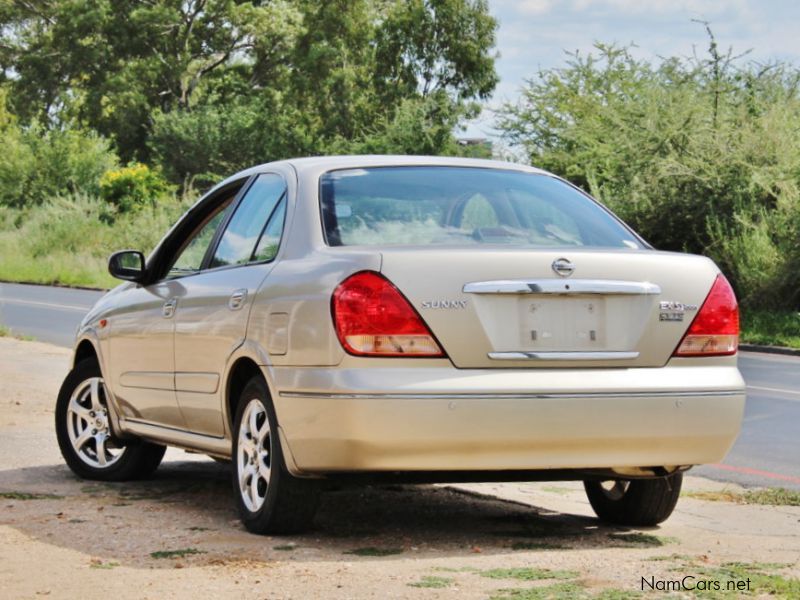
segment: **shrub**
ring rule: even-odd
[[[788,64],[740,64],[729,53],[721,54],[712,36],[707,59],[668,59],[656,62],[636,60],[625,48],[598,45],[595,55],[575,55],[566,67],[544,71],[527,83],[519,103],[505,106],[498,124],[508,140],[523,147],[532,163],[552,171],[587,189],[626,220],[658,249],[708,254],[724,269],[745,306],[796,309],[800,300],[800,276],[793,266],[800,257],[800,151],[800,75]]]
[[[22,281],[108,287],[118,283],[107,274],[107,258],[113,251],[125,248],[137,248],[148,254],[178,217],[187,209],[193,198],[178,199],[173,196],[163,196],[152,210],[117,213],[115,208],[101,198],[84,194],[74,194],[54,198],[42,205],[23,209],[0,208],[0,280]]]
[[[106,171],[100,179],[99,185],[101,197],[116,208],[121,213],[133,212],[145,206],[155,207],[158,198],[172,191],[170,187],[158,171],[140,163],[132,163],[122,168]]]
[[[107,140],[94,133],[70,127],[48,130],[35,123],[22,128],[5,109],[5,95],[0,93],[0,144],[4,150],[0,155],[0,205],[19,207],[41,204],[55,195],[74,193],[97,193],[100,176],[106,171],[116,166],[118,160]]]

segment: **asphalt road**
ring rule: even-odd
[[[722,464],[708,465],[693,469],[693,473],[721,481],[730,481],[749,486],[777,486],[800,490],[800,358],[756,353],[741,353],[739,364],[748,386],[748,398],[742,431],[736,443]],[[0,323],[18,334],[34,336],[37,340],[64,346],[71,346],[76,329],[82,317],[102,293],[95,291],[0,283]]]

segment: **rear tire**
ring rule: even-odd
[[[615,524],[633,526],[653,526],[665,521],[672,513],[679,498],[683,476],[681,472],[666,477],[654,479],[609,481],[610,482],[585,481],[584,486],[590,503],[594,511],[601,520]]]
[[[108,404],[108,394],[99,365],[91,358],[78,363],[65,379],[58,394],[55,413],[55,430],[61,453],[70,469],[78,476],[87,479],[106,481],[120,481],[145,478],[152,474],[159,465],[166,450],[165,446],[154,444],[137,439],[122,441],[116,438],[111,428]]]
[[[255,376],[246,384],[239,399],[232,434],[232,477],[234,494],[242,522],[250,532],[258,534],[282,534],[297,533],[310,528],[319,502],[320,488],[317,481],[294,478],[287,470],[279,439],[277,418],[265,383],[262,378]]]

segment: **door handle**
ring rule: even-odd
[[[167,300],[162,307],[162,316],[165,318],[171,318],[174,314],[176,309],[177,303],[177,298],[172,298]]]
[[[230,310],[238,310],[242,308],[244,304],[247,297],[247,289],[239,289],[234,291],[230,297],[228,302],[228,306]]]

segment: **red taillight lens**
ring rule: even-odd
[[[707,356],[730,355],[735,354],[738,348],[739,320],[738,305],[733,290],[725,277],[719,273],[706,299],[674,354],[676,356]]]
[[[429,329],[408,301],[393,284],[380,274],[370,271],[363,271],[353,275],[341,283],[333,293],[332,306],[334,325],[339,339],[346,351],[356,355],[383,356],[423,356],[430,357],[445,356]]]

